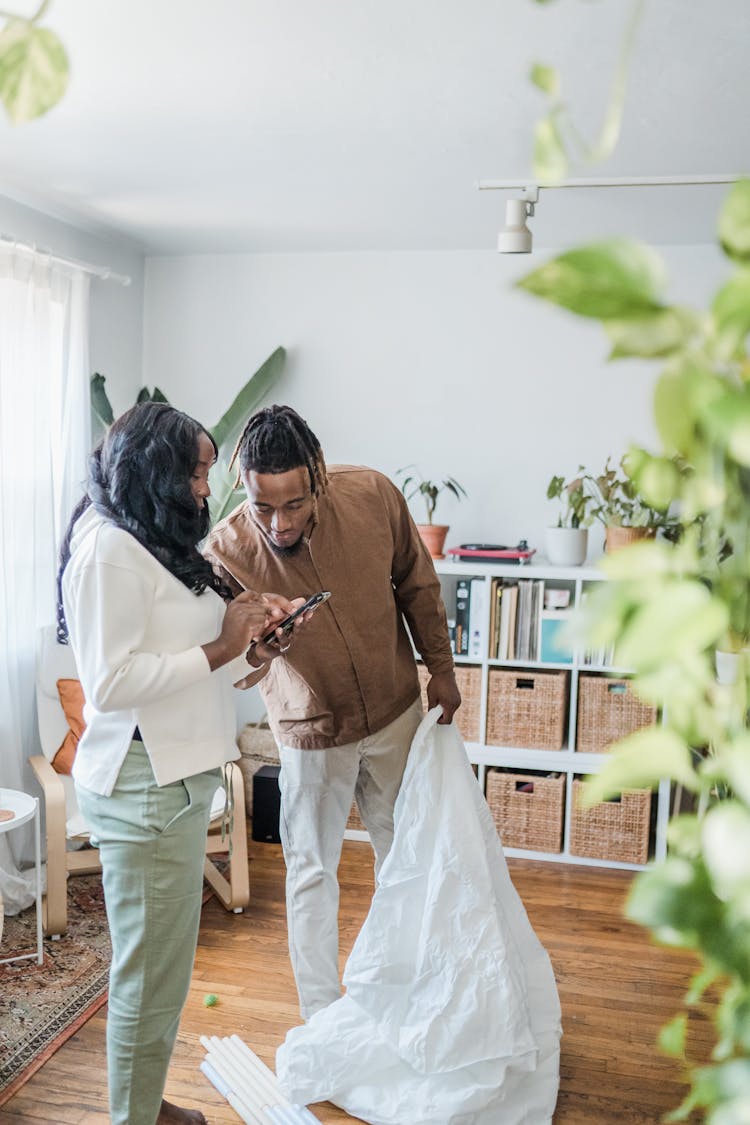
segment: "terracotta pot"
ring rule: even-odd
[[[636,527],[608,526],[605,530],[605,551],[611,552],[634,542],[645,539],[654,538],[656,534],[656,527]]]
[[[449,525],[419,524],[417,529],[428,550],[433,558],[445,558],[443,550],[447,533],[449,529]]]

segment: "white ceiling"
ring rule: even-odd
[[[72,79],[63,103],[37,122],[15,127],[0,119],[0,192],[96,231],[113,230],[140,243],[147,252],[404,250],[492,248],[504,208],[504,192],[478,192],[478,179],[530,179],[532,126],[545,104],[526,76],[535,59],[558,66],[576,122],[590,140],[598,131],[631,0],[561,0],[544,4],[526,0],[116,0],[53,0],[44,21],[61,35],[71,59]],[[646,0],[630,75],[623,133],[618,148],[604,165],[572,167],[571,176],[619,177],[749,172],[750,161],[750,1],[741,0]],[[537,245],[553,246],[614,233],[628,233],[656,242],[712,242],[715,214],[725,189],[709,187],[562,190],[543,193],[533,225]],[[30,13],[38,0],[8,0],[8,6]]]

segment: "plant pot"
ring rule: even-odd
[[[563,566],[578,566],[583,564],[586,558],[588,542],[588,529],[582,528],[549,527],[545,531],[545,555],[551,564]]]
[[[656,534],[656,527],[639,527],[607,526],[605,530],[605,550],[610,553],[637,541],[654,538]]]
[[[449,529],[449,525],[422,524],[418,524],[417,529],[430,554],[434,558],[445,558],[443,550],[447,533]]]

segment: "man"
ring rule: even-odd
[[[439,581],[400,492],[385,476],[367,468],[337,465],[327,470],[318,440],[301,417],[288,406],[272,406],[251,417],[235,451],[248,500],[215,527],[204,552],[232,589],[274,590],[283,596],[332,591],[288,653],[270,663],[260,686],[281,753],[281,836],[287,868],[287,909],[289,948],[304,1019],[340,996],[338,965],[338,865],[346,822],[354,794],[376,854],[376,876],[393,839],[393,811],[411,742],[422,715],[419,684],[413,652],[402,614],[431,677],[427,689],[429,706],[442,706],[441,722],[449,723],[460,703]]]

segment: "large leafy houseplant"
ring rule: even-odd
[[[208,503],[213,523],[224,517],[242,502],[243,494],[236,487],[234,474],[228,468],[238,438],[249,416],[266,395],[283,370],[286,354],[284,347],[278,347],[264,362],[240,390],[226,411],[210,431],[218,448],[218,456],[208,478],[212,493]],[[90,386],[92,415],[95,427],[106,429],[115,419],[105,387],[105,377],[96,372],[92,377]],[[153,393],[142,387],[136,401],[168,401],[159,388],[155,387]]]
[[[574,249],[539,267],[519,283],[525,291],[601,323],[613,343],[612,358],[634,356],[663,362],[655,387],[654,410],[661,448],[653,452],[632,450],[627,469],[640,496],[657,511],[664,512],[672,501],[681,534],[675,538],[642,542],[615,553],[603,565],[612,581],[600,584],[587,601],[584,628],[590,644],[616,646],[618,665],[632,667],[637,694],[663,711],[663,724],[628,736],[588,786],[589,803],[614,796],[627,786],[652,786],[666,776],[694,794],[696,811],[676,817],[669,826],[669,856],[636,877],[626,906],[629,917],[649,927],[659,942],[694,951],[703,965],[686,990],[684,1009],[662,1030],[661,1048],[682,1061],[691,1086],[685,1101],[668,1119],[677,1122],[700,1110],[711,1125],[735,1125],[750,1121],[750,728],[750,359],[746,342],[750,328],[750,180],[733,187],[719,217],[719,240],[733,270],[704,312],[671,305],[665,298],[665,272],[654,250],[620,239]],[[711,1009],[717,1039],[710,1062],[689,1059],[686,1051],[688,1016],[700,1004],[710,984],[720,999]],[[730,683],[717,682],[713,653],[729,635],[739,651],[737,673]]]

